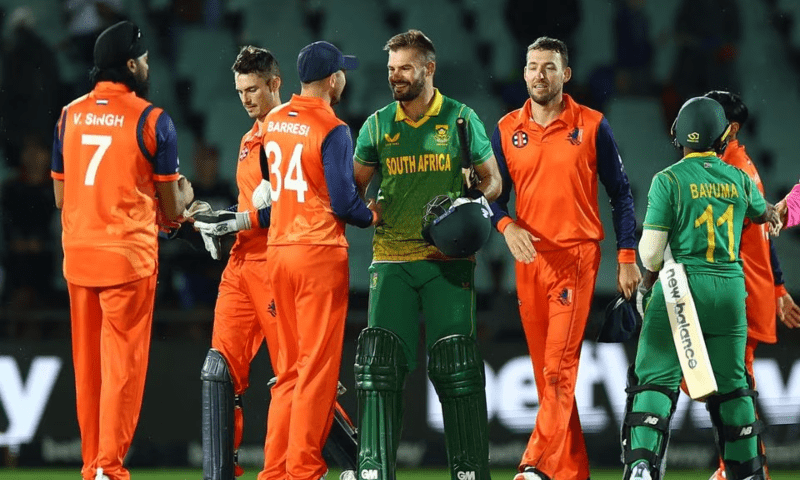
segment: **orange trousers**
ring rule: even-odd
[[[599,244],[592,242],[586,242],[570,248],[554,251],[538,252],[537,258],[530,264],[516,263],[516,276],[521,319],[533,367],[539,400],[539,409],[534,428],[519,466],[520,472],[527,466],[533,466],[551,478],[562,480],[586,480],[589,476],[589,463],[575,400],[575,391],[580,353],[595,286],[600,259]]]
[[[214,315],[214,323],[211,346],[222,354],[228,365],[232,378],[235,394],[240,395],[248,388],[250,365],[266,337],[268,349],[272,350],[271,345],[276,345],[277,323],[275,312],[270,308],[274,301],[269,281],[266,261],[248,261],[236,256],[231,256],[222,275]],[[274,370],[275,364],[269,356]]]
[[[270,246],[268,252],[270,279],[274,292],[278,324],[277,352],[269,345],[278,380],[272,390],[267,425],[264,467],[257,480],[319,480],[328,470],[322,455],[322,449],[332,424],[340,367],[349,290],[348,249],[336,246],[295,245],[290,246]]]
[[[268,277],[267,264],[266,260],[247,260],[235,255],[230,257],[222,275],[215,307],[212,347],[220,352],[227,362],[232,380],[235,395],[242,395],[249,386],[250,366],[266,337],[268,349],[275,351],[277,332],[277,321],[275,317],[273,296]],[[244,427],[244,417],[242,409],[237,407],[234,411],[234,449],[238,450],[242,440]],[[237,465],[237,475],[244,473],[242,469]],[[273,370],[275,372],[275,365],[270,354]]]
[[[77,415],[80,429],[83,466],[81,472],[84,479],[93,480],[99,467],[112,480],[130,480],[130,474],[122,463],[129,449],[139,418],[147,371],[157,274],[131,282],[109,287],[86,287],[68,283],[72,337],[73,362],[75,371]]]

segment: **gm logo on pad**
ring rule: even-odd
[[[700,138],[700,134],[697,132],[693,132],[687,135],[687,141],[692,143],[696,143],[699,142]]]

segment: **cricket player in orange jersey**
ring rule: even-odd
[[[190,183],[178,173],[177,139],[174,126],[168,114],[145,100],[149,83],[148,54],[137,26],[129,22],[120,22],[108,28],[97,38],[94,49],[93,90],[64,107],[55,129],[52,165],[56,203],[62,210],[64,272],[69,292],[78,421],[81,433],[82,475],[85,480],[128,480],[131,473],[122,465],[138,422],[147,370],[157,271],[157,209],[169,221],[177,220],[194,195]]]
[[[321,451],[332,424],[349,294],[348,245],[344,235],[346,223],[365,228],[378,222],[378,214],[368,208],[359,197],[355,186],[352,162],[353,148],[348,126],[337,118],[331,106],[339,102],[346,83],[345,71],[357,67],[356,57],[345,56],[328,42],[314,42],[301,50],[297,63],[302,87],[300,95],[293,95],[290,101],[269,113],[265,119],[264,150],[267,160],[272,206],[267,255],[278,323],[277,352],[269,344],[277,377],[269,409],[264,468],[258,480],[320,480],[328,470]]]
[[[755,389],[755,382],[753,369],[754,353],[758,343],[776,343],[776,316],[790,328],[797,325],[800,320],[800,309],[786,290],[778,258],[768,232],[768,224],[756,224],[746,219],[742,233],[739,254],[743,262],[746,292],[747,341],[745,352],[745,367]],[[728,145],[721,157],[723,161],[744,171],[752,179],[763,196],[764,188],[757,170],[747,153],[744,146],[738,140],[738,134],[748,117],[748,109],[738,95],[725,91],[713,91],[704,95],[719,102],[722,106],[731,128]],[[721,480],[726,478],[723,463],[709,480]],[[765,466],[765,478],[769,479],[769,474]],[[760,454],[765,455],[762,443]]]
[[[217,217],[217,222],[194,221],[194,225],[203,235],[212,256],[219,259],[219,243],[213,241],[223,235],[235,233],[236,239],[219,286],[211,345],[202,369],[202,435],[204,480],[229,480],[244,473],[237,463],[237,451],[242,439],[243,419],[241,396],[249,386],[249,366],[266,337],[267,345],[274,345],[277,331],[273,298],[267,275],[267,237],[269,222],[269,206],[262,202],[258,205],[259,195],[255,193],[258,189],[265,199],[269,198],[269,187],[262,178],[262,141],[265,116],[280,103],[281,79],[278,62],[269,50],[246,45],[240,51],[232,67],[236,90],[248,115],[255,120],[253,126],[241,139],[236,178],[239,191],[238,204]]]
[[[578,104],[563,92],[563,86],[571,77],[566,46],[562,41],[542,36],[528,47],[524,75],[530,98],[521,109],[509,113],[500,120],[492,138],[492,145],[503,179],[503,193],[493,205],[493,220],[516,260],[516,276],[520,313],[533,365],[540,405],[536,424],[520,463],[516,480],[586,480],[591,474],[574,395],[581,347],[594,290],[600,259],[599,243],[604,236],[598,209],[598,175],[611,201],[618,250],[617,289],[630,299],[641,278],[635,259],[635,219],[630,188],[609,124],[602,114]],[[516,192],[516,220],[510,217],[507,206],[512,186]]]

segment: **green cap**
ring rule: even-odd
[[[712,150],[716,141],[727,131],[728,125],[724,109],[720,103],[708,97],[694,97],[686,102],[681,108],[673,125],[672,132],[678,144],[693,150],[702,151]]]
[[[485,198],[481,197],[475,200],[467,198],[459,198],[454,201],[447,195],[439,195],[428,202],[423,216],[422,229],[424,238],[435,246],[445,255],[456,258],[465,258],[474,254],[487,242],[491,232],[491,211]]]

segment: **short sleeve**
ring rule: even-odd
[[[365,122],[360,129],[356,143],[354,153],[354,159],[361,164],[368,166],[376,166],[379,164],[378,143],[378,117],[377,113],[373,113]]]
[[[469,131],[470,143],[473,165],[479,165],[487,161],[493,154],[491,143],[486,133],[484,124],[473,110],[469,109],[469,113],[467,116],[467,124]]]
[[[665,173],[661,172],[654,176],[648,195],[648,205],[643,228],[648,229],[664,231],[670,231],[674,222],[675,208],[673,192],[674,180]]]
[[[755,218],[763,215],[766,210],[766,201],[753,181],[746,173],[742,175],[744,182],[746,197],[748,201],[748,204],[745,216],[749,218]]]

